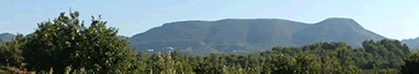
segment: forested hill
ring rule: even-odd
[[[402,42],[403,43],[408,45],[413,51],[417,51],[417,49],[419,46],[419,37],[412,39],[403,39]]]
[[[296,33],[294,33],[292,37],[293,43],[294,43],[300,46],[323,41],[326,42],[337,42],[342,41],[348,43],[348,45],[355,47],[361,47],[361,43],[365,40],[371,39],[376,40],[381,40],[386,38],[382,36],[368,30],[364,28],[359,24],[352,19],[344,18],[329,18],[325,20],[315,24],[314,25],[307,28],[301,30]]]
[[[145,51],[151,48],[164,53],[166,51],[165,47],[173,47],[183,53],[187,53],[203,55],[215,52],[220,53],[229,53],[233,52],[238,53],[248,53],[261,52],[270,49],[275,46],[301,46],[312,43],[324,41],[329,42],[343,41],[354,47],[360,47],[363,40],[371,39],[376,40],[380,40],[386,38],[364,28],[353,19],[345,18],[328,18],[317,23],[310,24],[286,20],[280,19],[226,19],[215,21],[182,21],[163,24],[163,26],[153,28],[143,33],[137,34],[131,37],[129,40],[131,42],[130,46],[137,49],[137,51]]]
[[[9,33],[1,33],[0,35],[0,39],[5,40],[3,41],[8,41],[12,40],[12,38],[16,35]]]
[[[9,33],[1,33],[0,36],[0,42],[4,41],[8,41],[12,40],[12,38],[16,35]],[[0,44],[1,46],[1,42]]]

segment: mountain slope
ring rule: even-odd
[[[6,41],[11,41],[12,39],[15,35],[10,33],[1,33],[0,36],[0,42],[1,42],[3,41],[1,40]],[[1,46],[1,43],[0,44]]]
[[[183,21],[179,22],[167,23],[162,26],[150,29],[150,30],[140,34],[135,35],[129,39],[132,47],[137,48],[138,51],[145,51],[145,49],[152,48],[158,50],[165,51],[164,47],[172,46],[176,49],[184,50],[188,52],[219,52],[217,51],[226,52],[234,51],[237,49],[247,49],[255,47],[263,47],[269,45],[275,46],[279,45],[290,46],[296,45],[291,42],[291,35],[299,30],[303,29],[310,26],[308,24],[278,19],[222,19],[224,20],[212,21]],[[195,50],[188,50],[193,49]]]
[[[407,47],[408,45],[410,49],[414,51],[417,51],[417,49],[419,46],[419,37],[418,37],[414,39],[404,39],[401,41],[402,43],[407,45]]]
[[[312,26],[305,29],[301,30],[294,34],[292,35],[293,39],[292,39],[294,43],[301,46],[304,45],[322,41],[329,42],[336,42],[341,41],[345,42],[349,45],[353,46],[354,47],[360,47],[362,42],[365,40],[373,39],[374,40],[380,40],[386,38],[382,36],[374,33],[365,29],[360,25],[352,19],[344,18],[329,18],[325,20],[315,24]]]
[[[9,33],[1,33],[0,35],[0,39],[5,40],[3,41],[8,41],[12,40],[12,38],[16,35]]]
[[[275,46],[299,46],[319,42],[323,42],[342,41],[354,47],[360,47],[362,42],[369,39],[378,40],[384,39],[385,37],[374,33],[364,28],[352,19],[346,18],[329,18],[320,22],[312,24],[309,24],[291,21],[279,19],[226,19],[215,21],[186,21],[167,23],[162,26],[153,28],[143,33],[135,35],[129,39],[131,47],[136,48],[138,52],[141,51],[145,51],[148,49],[153,49],[159,52],[165,52],[169,51],[164,47],[174,47],[175,49],[184,53],[199,54],[197,55],[207,54],[215,52],[223,53],[224,52],[231,52],[254,53],[270,49]]]

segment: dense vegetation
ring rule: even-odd
[[[419,63],[419,53],[410,51],[408,46],[402,45],[399,41],[386,39],[379,41],[366,40],[362,44],[363,48],[353,48],[342,42],[320,42],[308,45],[297,47],[283,47],[279,46],[259,54],[241,55],[218,55],[214,53],[208,56],[200,56],[184,55],[178,51],[174,51],[166,54],[160,53],[149,54],[145,52],[135,53],[129,46],[126,38],[121,40],[117,35],[117,29],[113,28],[108,28],[105,26],[106,22],[101,20],[101,15],[98,20],[93,17],[92,22],[89,27],[84,26],[83,21],[78,21],[79,12],[70,12],[70,18],[63,13],[52,21],[48,21],[38,24],[39,26],[33,34],[24,36],[19,34],[10,41],[3,41],[0,47],[0,64],[4,66],[14,67],[30,71],[45,72],[52,72],[60,74],[65,73],[83,73],[90,74],[94,73],[105,74],[136,74],[141,73],[178,74],[189,74],[193,73],[202,74],[229,74],[234,73],[245,74],[288,74],[292,73],[317,74],[322,73],[343,74],[354,73],[358,74],[366,70],[373,70],[374,73],[418,73],[416,67]]]

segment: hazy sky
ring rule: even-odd
[[[315,23],[330,17],[339,17],[352,18],[365,28],[386,37],[396,39],[402,39],[415,38],[419,36],[419,7],[419,0],[200,0],[202,1],[194,0],[65,0],[63,1],[59,0],[3,0],[0,4],[0,33],[8,32],[11,33],[20,33],[27,34],[33,32],[37,27],[37,23],[38,23],[52,19],[58,16],[60,12],[68,12],[70,7],[74,10],[80,11],[82,20],[91,21],[91,15],[96,15],[101,14],[104,20],[108,21],[108,26],[116,27],[119,28],[119,35],[130,36],[146,31],[154,27],[160,26],[164,23],[176,21],[193,20],[202,20],[213,21],[228,18],[241,18],[245,19],[254,18],[275,18],[310,23]],[[88,25],[90,22],[86,22]]]

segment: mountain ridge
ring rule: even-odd
[[[10,41],[14,38],[13,37],[17,36],[16,35],[9,33],[5,32],[7,33],[0,33],[0,42],[5,41]],[[2,44],[1,42],[0,45]]]
[[[243,19],[229,18],[212,21],[198,20],[177,21],[165,23],[160,26],[154,27],[144,32],[136,34],[130,37],[117,35],[121,38],[128,38],[130,42],[130,46],[138,51],[147,51],[147,49],[155,49],[155,52],[166,52],[165,47],[172,47],[183,53],[189,53],[193,55],[207,55],[210,53],[229,53],[233,52],[248,53],[256,53],[261,51],[268,50],[276,46],[300,46],[317,42],[345,42],[349,45],[355,47],[360,47],[363,40],[375,40],[388,39],[388,38],[366,29],[352,18],[330,17],[315,23],[307,23],[289,20],[285,19],[269,18]],[[412,48],[415,45],[419,45],[409,41],[415,40],[413,39],[403,40],[401,41],[407,44]]]
[[[0,39],[5,40],[3,41],[8,41],[12,40],[12,38],[16,35],[9,33],[5,32],[7,33],[0,33]]]
[[[371,39],[376,40],[386,39],[386,37],[380,35],[368,30],[364,28],[354,20],[349,18],[328,18],[320,22],[316,23],[312,26],[308,28],[301,30],[293,35],[293,41],[296,41],[296,44],[302,46],[300,45],[304,45],[322,41],[331,42],[335,42],[342,41],[346,42],[350,45],[354,46],[355,47],[360,47],[363,40],[367,40]],[[317,33],[312,33],[312,31],[316,32]],[[339,36],[337,37],[332,37],[334,36]],[[299,32],[304,32],[302,33]],[[308,35],[309,37],[306,36]],[[306,41],[311,41],[309,42]]]
[[[418,51],[417,50],[419,46],[419,37],[415,38],[403,39],[401,41],[402,43],[407,45],[407,47],[408,45],[410,49],[414,51]]]
[[[174,48],[181,50],[188,48],[196,50],[184,50],[191,53],[199,52],[228,52],[240,50],[244,50],[252,52],[255,50],[265,50],[270,49],[275,46],[299,46],[321,41],[331,42],[332,41],[343,41],[353,46],[358,47],[360,46],[362,41],[368,39],[379,40],[387,38],[364,28],[353,19],[347,18],[331,17],[315,23],[306,23],[281,19],[262,18],[252,19],[234,19],[230,18],[213,21],[204,21],[200,20],[186,21],[182,21],[166,23],[161,26],[155,27],[142,33],[134,35],[130,38],[131,46],[140,51],[150,48],[162,48],[165,46],[175,46]],[[319,37],[325,37],[320,39],[314,38],[304,40],[303,36],[311,34],[312,33],[318,33]],[[313,30],[302,31],[308,28]],[[298,40],[302,40],[299,43]],[[207,50],[213,50],[211,51],[205,51]]]

